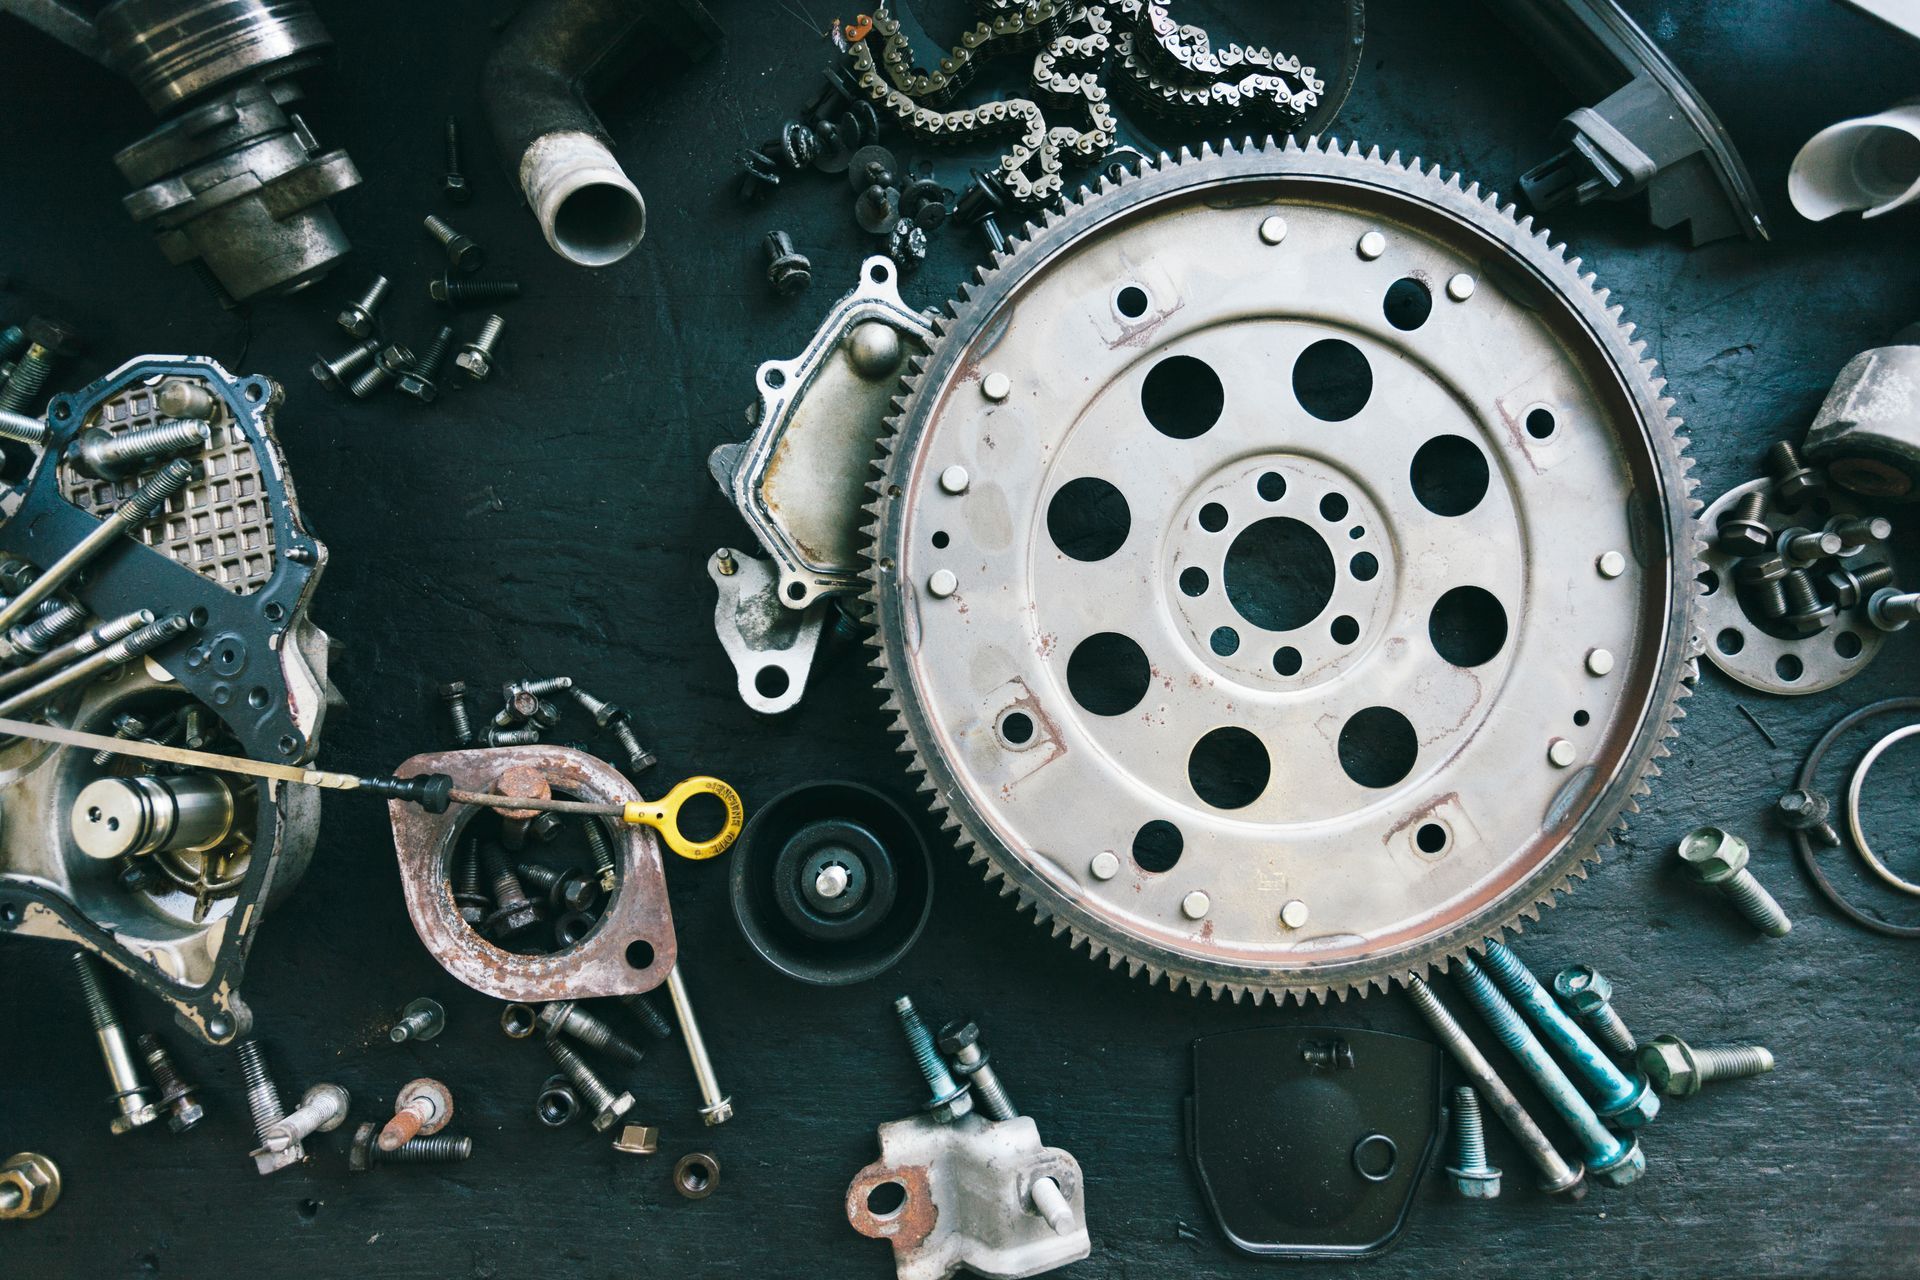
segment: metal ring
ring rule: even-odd
[[[1872,766],[1888,747],[1904,739],[1920,734],[1920,724],[1910,724],[1885,735],[1868,750],[1856,766],[1848,787],[1846,812],[1848,825],[1859,855],[1882,881],[1895,888],[1912,896],[1920,896],[1920,884],[1902,878],[1885,865],[1871,847],[1865,836],[1860,819],[1859,802],[1866,778]]]
[[[1363,1178],[1371,1182],[1378,1183],[1388,1180],[1397,1168],[1397,1144],[1387,1135],[1376,1132],[1363,1137],[1353,1148],[1352,1161],[1355,1170]],[[1370,1172],[1363,1162],[1363,1154],[1372,1144],[1385,1144],[1387,1163],[1385,1169],[1378,1173]]]
[[[1829,878],[1807,832],[1793,829],[1788,833],[1803,870],[1815,888],[1833,907],[1854,924],[1884,936],[1906,939],[1920,939],[1920,924],[1901,924],[1882,919],[1847,900]],[[1920,712],[1920,697],[1907,696],[1884,699],[1856,709],[1842,717],[1823,734],[1809,751],[1796,778],[1795,787],[1816,791],[1819,772],[1829,750],[1838,739],[1867,719],[1889,714]]]

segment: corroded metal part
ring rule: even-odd
[[[867,577],[881,687],[931,806],[1024,910],[1110,965],[1216,995],[1327,998],[1401,981],[1535,916],[1595,861],[1665,755],[1700,640],[1694,622],[1698,542],[1690,466],[1656,368],[1580,262],[1477,185],[1355,147],[1248,144],[1126,172],[1035,227],[952,305],[879,445]],[[1261,616],[1234,579],[1237,538],[1284,516],[1328,557],[1326,595],[1297,618]],[[1121,697],[1081,694],[1075,656],[1094,637],[1118,638]],[[1107,495],[1079,513],[1091,538],[1072,543],[1055,526],[1063,493],[1084,479]],[[1465,588],[1472,626],[1454,628],[1445,598]],[[1310,347],[1337,352],[1333,368],[1308,369]],[[1465,467],[1429,466],[1430,445]]]
[[[450,886],[453,852],[473,811],[461,805],[439,816],[398,800],[389,806],[404,896],[411,919],[423,943],[450,974],[475,989],[502,1000],[531,1003],[642,993],[662,984],[678,958],[658,838],[650,828],[626,825],[613,840],[621,863],[617,885],[602,911],[600,925],[579,944],[544,955],[520,955],[495,946],[461,918]],[[431,772],[451,775],[456,790],[502,791],[502,781],[513,770],[532,770],[557,796],[623,805],[641,799],[633,785],[609,765],[581,751],[549,744],[422,754],[406,761],[395,771],[403,777]]]
[[[973,1114],[946,1124],[924,1114],[878,1126],[881,1159],[861,1170],[850,1183],[845,1200],[848,1221],[860,1234],[892,1243],[898,1280],[939,1280],[965,1269],[976,1275],[1007,1280],[1041,1274],[1090,1255],[1083,1178],[1077,1161],[1063,1149],[1043,1146],[1032,1117],[994,1122]],[[896,1207],[875,1210],[890,1197]]]

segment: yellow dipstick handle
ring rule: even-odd
[[[660,800],[629,802],[623,807],[623,821],[630,825],[644,825],[654,828],[675,853],[692,860],[704,860],[725,852],[740,834],[744,821],[744,807],[738,792],[729,784],[715,777],[702,775],[688,778],[674,786]],[[726,815],[721,831],[707,840],[695,841],[683,834],[678,825],[679,812],[688,800],[703,794],[716,796],[725,805]]]

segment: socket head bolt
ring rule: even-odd
[[[1868,605],[1868,619],[1877,629],[1890,632],[1902,629],[1920,617],[1920,593],[1903,593],[1892,586],[1877,591],[1870,597]]]
[[[443,1083],[431,1078],[418,1078],[403,1086],[396,1099],[394,1115],[379,1132],[376,1146],[380,1151],[391,1152],[420,1135],[433,1135],[444,1129],[452,1117],[454,1104],[450,1091]]]
[[[1766,458],[1766,469],[1773,482],[1773,492],[1783,506],[1794,508],[1815,491],[1824,489],[1826,482],[1822,474],[1804,464],[1795,446],[1786,441],[1779,441],[1770,446]]]
[[[62,1187],[61,1174],[52,1160],[38,1153],[18,1153],[0,1164],[0,1220],[25,1220],[40,1217],[58,1202]]]
[[[434,999],[422,997],[411,1001],[403,1010],[401,1016],[389,1030],[389,1039],[398,1044],[409,1040],[426,1041],[436,1038],[445,1027],[445,1009]]]
[[[572,1084],[564,1074],[554,1074],[544,1083],[536,1100],[536,1115],[542,1124],[551,1128],[563,1127],[573,1119],[579,1108],[579,1097]]]
[[[1782,825],[1789,830],[1804,832],[1816,844],[1831,848],[1838,848],[1842,838],[1829,821],[1830,803],[1824,794],[1803,789],[1794,789],[1783,793],[1775,802],[1775,813]]]
[[[1703,1086],[1716,1080],[1751,1077],[1773,1071],[1774,1059],[1769,1050],[1755,1046],[1697,1050],[1672,1035],[1659,1035],[1640,1047],[1637,1063],[1660,1093],[1671,1098],[1689,1098],[1698,1094]]]
[[[336,323],[351,336],[362,339],[368,338],[373,332],[375,327],[375,313],[390,290],[390,280],[384,276],[376,276],[364,293],[347,304],[337,315]]]
[[[781,296],[792,296],[807,289],[811,282],[811,265],[809,259],[797,251],[790,235],[783,231],[773,231],[766,236],[764,244],[768,262],[765,275],[770,286]]]

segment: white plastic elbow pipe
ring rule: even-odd
[[[1875,115],[1838,122],[1816,133],[1798,152],[1788,176],[1789,197],[1796,210],[1809,220],[1821,221],[1847,211],[1859,211],[1867,218],[1876,217],[1920,199],[1920,102],[1911,102]]]

